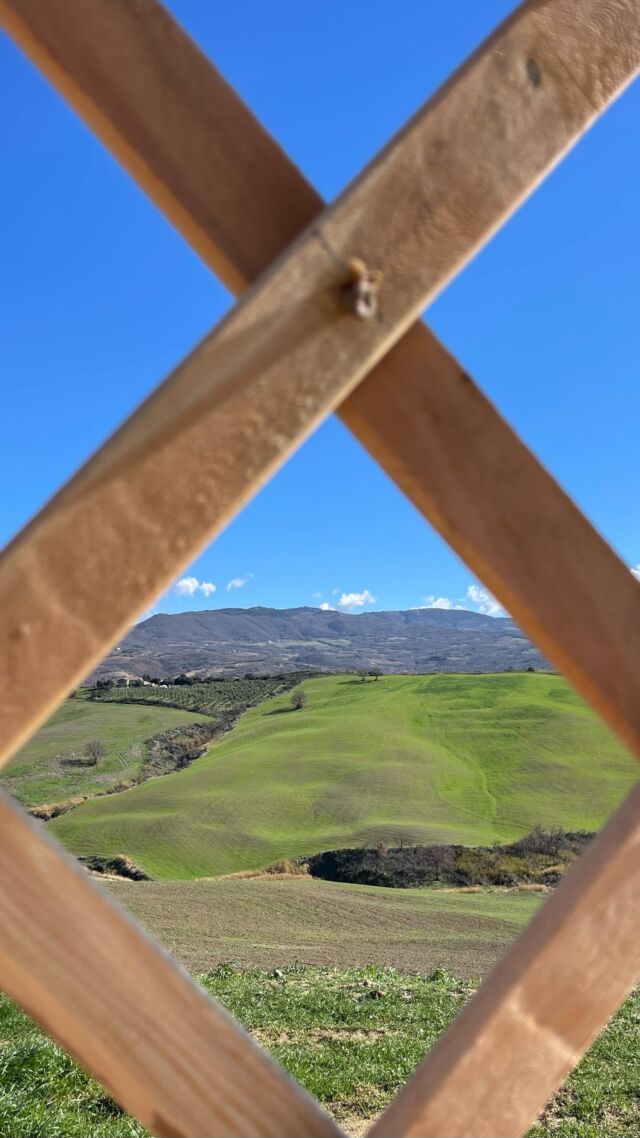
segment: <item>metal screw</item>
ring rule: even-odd
[[[370,270],[360,258],[353,258],[348,263],[350,278],[344,288],[344,294],[349,309],[356,318],[363,320],[370,320],[375,316],[378,308],[378,291],[383,278],[382,272],[378,270]]]

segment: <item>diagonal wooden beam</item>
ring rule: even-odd
[[[598,835],[435,1046],[388,1109],[369,1132],[372,1138],[519,1138],[525,1131],[640,976],[640,943],[637,899],[640,888],[640,784]]]
[[[633,0],[583,4],[579,22],[569,0],[526,4],[454,77],[298,249],[292,262],[270,277],[271,303],[254,302],[224,327],[224,378],[209,382],[215,357],[206,347],[104,448],[7,551],[0,572],[0,631],[9,642],[2,714],[6,758],[125,629],[128,622],[223,524],[302,437],[390,345],[420,307],[515,205],[637,68],[640,24]],[[632,748],[640,754],[640,726],[635,663],[640,645],[639,595],[633,579],[441,346],[422,326],[416,326],[343,404],[340,414],[401,487]],[[231,287],[240,288],[314,214],[319,200],[194,46],[152,0],[95,5],[89,0],[0,0],[0,14],[7,28]],[[354,253],[385,272],[380,319],[365,326],[340,313],[341,261]],[[415,187],[409,212],[401,202],[405,184]],[[240,338],[236,375],[226,366],[235,351]],[[45,644],[56,644],[56,658],[42,656]],[[279,365],[289,351],[288,376]]]
[[[340,1138],[342,1132],[307,1094],[268,1057],[220,1006],[213,1001],[94,884],[79,863],[67,855],[14,803],[0,792],[0,973],[3,989],[103,1083],[116,1099],[154,1134],[163,1138],[202,1138],[203,1134],[252,1138]]]

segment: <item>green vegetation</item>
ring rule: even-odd
[[[633,760],[560,678],[550,674],[392,676],[368,683],[347,675],[304,679],[305,707],[293,711],[289,692],[271,699],[248,711],[229,734],[186,771],[149,781],[127,793],[90,801],[49,824],[53,833],[78,854],[127,855],[153,877],[182,878],[221,874],[269,865],[278,860],[346,846],[404,845],[431,842],[485,845],[517,839],[539,822],[569,830],[596,830],[629,789],[637,776]]]
[[[458,845],[429,845],[388,848],[381,843],[376,848],[362,847],[320,852],[295,863],[315,877],[333,881],[401,888],[441,884],[457,886],[510,886],[525,884],[555,885],[580,854],[594,835],[582,832],[571,834],[560,830],[546,831],[536,826],[529,834],[510,844],[497,844],[492,847],[473,847]]]
[[[473,991],[474,985],[437,968],[429,975],[404,974],[392,968],[317,969],[297,965],[275,971],[240,971],[226,964],[200,978],[205,988],[241,1020],[265,1047],[352,1132],[361,1132],[364,1122],[381,1112]],[[81,1073],[69,1059],[4,998],[0,997],[0,1133],[6,1138],[84,1138],[89,1134],[102,1138],[141,1138],[144,1132],[113,1103],[100,1086]],[[531,1138],[635,1138],[640,1128],[637,1057],[640,1040],[640,995],[631,996],[530,1132]]]
[[[92,796],[137,780],[142,772],[145,777],[181,768],[201,751],[212,735],[225,732],[243,711],[274,694],[286,692],[298,681],[295,672],[291,677],[226,679],[200,683],[191,681],[160,686],[114,686],[79,690],[14,758],[0,781],[25,806],[64,802],[80,796]]]
[[[398,968],[421,971],[443,964],[460,976],[480,976],[489,970],[539,907],[543,895],[529,891],[479,891],[419,889],[403,890],[333,883],[306,877],[279,878],[267,875],[251,877],[232,877],[184,882],[155,881],[149,882],[109,881],[109,890],[192,972],[203,972],[225,960],[248,967],[277,967],[299,961],[316,965],[393,965]]]
[[[228,678],[203,682],[187,681],[179,684],[173,683],[156,686],[116,686],[96,689],[90,693],[90,699],[105,703],[148,703],[188,710],[215,717],[229,711],[234,712],[254,706],[266,698],[290,689],[296,681],[293,673],[291,678],[285,677]]]
[[[148,757],[146,741],[151,737],[174,728],[198,723],[203,718],[189,712],[160,707],[103,705],[74,698],[66,701],[39,732],[18,752],[2,773],[2,785],[22,803],[29,806],[55,802],[78,795],[98,793],[122,782],[135,778]],[[86,744],[96,741],[102,744],[107,752],[94,763],[85,753]]]
[[[253,875],[256,867],[344,846],[372,846],[386,873],[390,846],[405,847],[392,856],[405,868],[407,846],[426,842],[484,847],[519,838],[538,823],[571,831],[595,830],[635,780],[633,762],[559,677],[548,675],[383,677],[370,683],[348,676],[305,678],[303,705],[288,688],[233,693],[227,683],[101,691],[99,699],[71,699],[8,768],[4,781],[24,802],[47,801],[103,789],[130,776],[152,760],[161,767],[180,733],[207,715],[209,724],[227,723],[245,703],[259,700],[213,748],[186,769],[117,794],[88,801],[47,825],[79,855],[126,856],[155,876],[176,879],[241,871],[238,875],[196,880],[109,881],[106,888],[129,908],[252,1032],[355,1135],[383,1109],[476,986],[472,978],[487,972],[543,900],[539,893],[509,889],[415,888],[404,890],[294,876]],[[143,1138],[144,1131],[4,997],[0,997],[0,1133],[5,1138]],[[637,1059],[640,997],[633,995],[531,1130],[531,1138],[633,1138],[640,1130]],[[536,850],[520,842],[507,853],[457,848],[452,862],[456,875],[548,870],[546,862],[573,852],[559,847]],[[194,700],[177,708],[160,704],[183,698]]]

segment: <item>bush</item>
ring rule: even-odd
[[[351,848],[326,851],[304,859],[312,876],[339,882],[394,887],[426,886],[438,883],[456,886],[513,886],[523,883],[554,884],[594,835],[585,832],[567,833],[560,830],[545,831],[537,827],[530,833],[513,844],[490,847],[467,847],[459,845],[433,845],[387,848],[380,842],[376,848]]]
[[[538,824],[527,834],[512,844],[513,851],[524,856],[531,855],[546,855],[552,857],[558,857],[561,852],[574,849],[576,841],[585,835],[566,833],[557,827],[547,831],[542,826]]]

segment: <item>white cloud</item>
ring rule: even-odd
[[[249,580],[253,578],[253,573],[248,573],[243,577],[232,578],[226,585],[226,591],[230,591],[233,589],[241,588],[248,583]]]
[[[193,596],[199,590],[207,597],[216,592],[216,585],[211,582],[199,581],[197,577],[193,576],[188,576],[182,578],[177,581],[174,587],[175,592],[179,595],[186,596]]]
[[[339,597],[334,604],[324,599],[324,594],[319,591],[314,593],[313,597],[320,602],[319,607],[321,611],[334,611],[351,612],[366,605],[375,603],[376,599],[368,589],[364,589],[361,593],[354,592],[346,593],[341,591],[339,587],[335,587],[330,590],[330,597]]]
[[[639,581],[640,581],[640,564],[639,564],[634,567],[631,567],[631,572],[634,577]]]
[[[420,605],[416,606],[416,610],[431,609],[462,611],[473,611],[494,617],[507,615],[504,609],[490,593],[478,584],[470,584],[467,588],[464,598],[453,599],[445,596],[437,596],[433,594],[423,597]]]
[[[367,588],[360,593],[353,592],[351,593],[342,593],[339,598],[337,605],[340,610],[351,613],[354,609],[362,607],[366,604],[374,604],[376,599]]]
[[[180,595],[187,595],[192,597],[200,585],[197,578],[193,576],[188,576],[177,581],[175,585],[175,591]]]
[[[423,598],[420,608],[450,610],[461,606],[456,606],[450,598],[444,597],[435,597],[434,595],[430,595]]]
[[[466,593],[467,598],[476,606],[476,610],[484,615],[493,616],[501,616],[506,615],[504,609],[492,594],[479,585],[475,584],[468,585]]]

